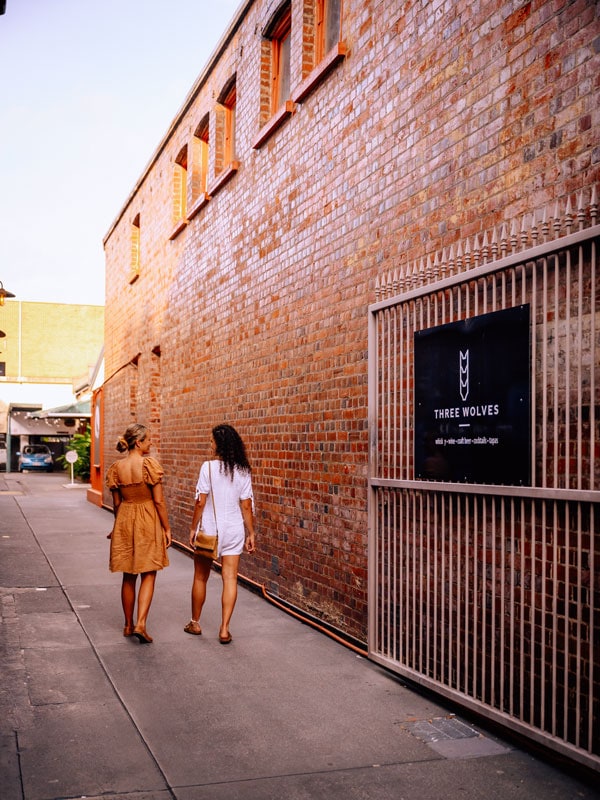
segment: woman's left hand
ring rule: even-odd
[[[252,533],[247,535],[245,542],[245,546],[247,553],[251,553],[255,552],[256,547],[255,546],[255,537],[254,533]]]

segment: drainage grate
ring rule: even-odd
[[[496,755],[509,752],[509,748],[497,741],[486,737],[479,731],[455,717],[451,716],[411,722],[406,726],[411,734],[428,745],[439,754],[446,758],[470,758]]]
[[[417,738],[426,743],[449,739],[453,740],[478,737],[481,734],[476,730],[455,717],[443,717],[430,720],[423,720],[417,721],[408,725],[410,732]]]

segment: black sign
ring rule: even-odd
[[[419,479],[528,486],[530,482],[530,312],[528,304],[421,331],[414,333],[415,418],[415,475]]]

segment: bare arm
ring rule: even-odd
[[[240,501],[240,505],[245,526],[247,531],[245,543],[245,548],[248,553],[253,553],[255,550],[255,538],[254,523],[252,509],[252,499],[248,498]]]
[[[167,540],[167,547],[169,547],[172,539],[171,534],[163,488],[162,483],[158,483],[151,487],[152,489],[152,495],[154,503],[159,519]]]
[[[198,525],[201,521],[208,494],[200,494],[196,500],[189,534],[189,543],[192,547]]]
[[[116,489],[111,489],[111,493],[113,502],[113,508],[114,520],[116,521],[118,509],[121,503],[121,497],[119,489],[115,488]],[[114,528],[114,522],[113,525],[113,530],[108,534],[106,538],[111,539]]]

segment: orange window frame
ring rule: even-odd
[[[341,24],[342,4],[343,0],[316,0],[315,19],[316,40],[315,59],[315,64],[318,64],[327,54],[332,47],[340,40],[341,34]]]
[[[236,88],[236,84],[234,83],[221,103],[225,109],[224,149],[224,161],[225,165],[229,165],[235,158],[235,138],[236,106],[237,97]]]
[[[195,134],[196,151],[198,154],[198,193],[202,194],[206,192],[208,183],[208,169],[209,147],[209,125],[208,120],[199,126]]]
[[[290,66],[291,44],[291,9],[289,6],[282,15],[270,34],[271,42],[271,113],[273,114],[285,103],[290,93]]]
[[[188,160],[187,145],[180,152],[175,160],[174,189],[175,211],[175,220],[185,219],[187,207],[187,172]]]

